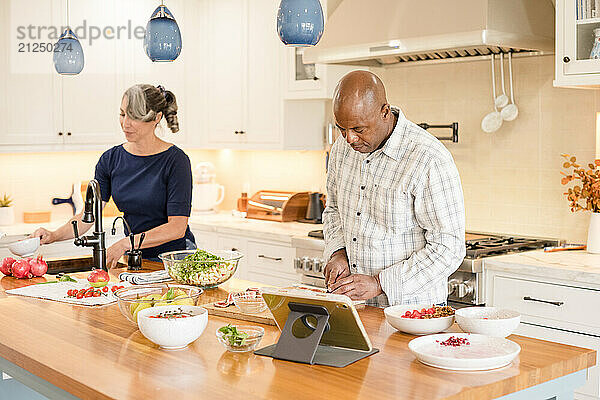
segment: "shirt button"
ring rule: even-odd
[[[361,190],[364,190],[366,188],[363,184],[363,186],[361,186]]]
[[[357,212],[357,214],[355,215],[360,216],[361,214],[361,212]]]
[[[369,164],[370,162],[370,160],[366,160],[366,163]]]
[[[357,241],[357,238],[355,238],[351,239],[355,242]]]
[[[352,264],[352,268],[356,269],[356,264]]]

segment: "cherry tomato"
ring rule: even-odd
[[[108,286],[104,286],[102,289],[102,292],[107,293],[109,290]]]
[[[84,296],[84,297],[88,298],[93,296],[93,292],[86,292]]]
[[[84,297],[84,294],[83,294],[79,292],[78,292],[76,296],[77,299],[80,299]]]
[[[99,297],[101,296],[101,292],[94,292],[93,295],[93,297]]]

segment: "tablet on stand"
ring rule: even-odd
[[[281,332],[278,343],[265,347],[254,352],[258,355],[269,356],[278,359],[337,367],[344,367],[354,362],[378,352],[378,349],[373,348],[351,299],[346,296],[327,293],[309,292],[301,289],[285,288],[262,288],[262,295],[272,314]]]

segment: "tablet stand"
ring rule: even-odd
[[[288,305],[290,312],[281,333],[278,343],[256,351],[255,354],[272,357],[277,359],[338,367],[344,367],[367,356],[377,353],[379,349],[374,349],[369,352],[329,346],[319,345],[323,335],[329,328],[329,313],[325,307],[321,306],[291,302]],[[296,337],[293,333],[292,327],[299,318],[306,327],[314,331],[306,337],[302,338]],[[317,320],[316,325],[311,324],[307,319],[311,316]]]

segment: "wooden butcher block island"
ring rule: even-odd
[[[200,338],[185,349],[173,351],[161,350],[146,338],[120,312],[116,303],[99,309],[4,294],[7,290],[30,282],[4,276],[0,281],[0,369],[30,387],[50,398],[117,399],[306,399],[490,399],[504,396],[508,399],[534,399],[551,397],[563,390],[567,399],[574,387],[584,384],[586,370],[594,365],[596,354],[591,350],[517,336],[509,337],[521,346],[522,351],[514,363],[502,369],[484,372],[454,372],[426,366],[415,360],[407,346],[414,336],[399,333],[386,323],[382,308],[359,307],[359,314],[373,344],[380,352],[344,368],[307,365],[258,356],[251,353],[229,353],[216,339],[214,331],[225,324],[240,322],[222,317],[210,316],[207,328]],[[229,291],[243,290],[258,283],[232,279],[219,288],[205,291],[198,304],[225,299]],[[265,334],[259,347],[275,343],[280,335],[276,326],[263,325]],[[157,263],[146,263],[147,270],[161,268]],[[115,270],[110,272],[115,278],[121,270]]]

